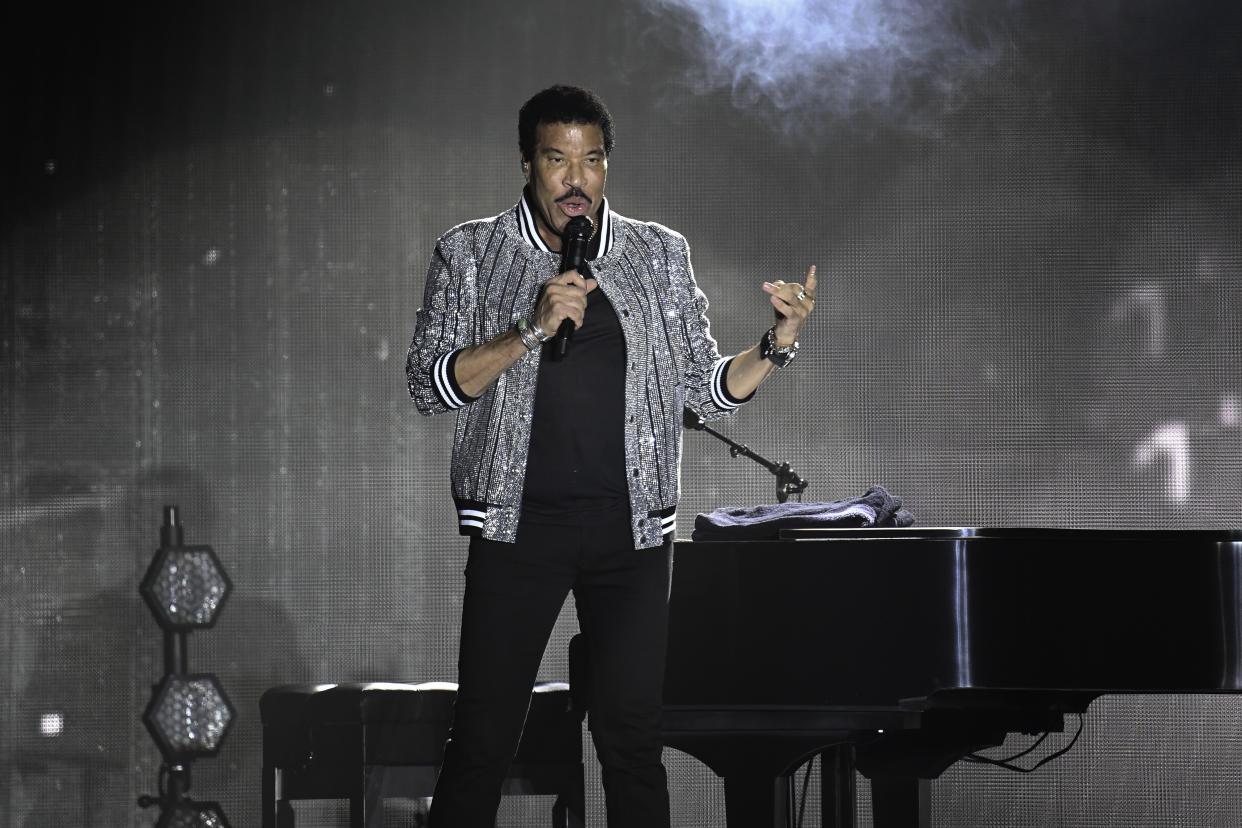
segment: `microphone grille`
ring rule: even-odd
[[[589,241],[594,236],[596,228],[593,220],[588,215],[573,217],[567,224],[562,234],[562,239],[580,239]]]

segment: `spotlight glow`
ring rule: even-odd
[[[49,738],[57,737],[63,734],[64,728],[64,717],[62,713],[58,712],[45,712],[40,716],[39,731],[41,736]]]
[[[988,29],[993,24],[969,13],[964,0],[671,0],[645,0],[662,26],[679,27],[682,39],[697,61],[688,74],[696,93],[730,88],[736,105],[746,108],[765,100],[789,116],[825,113],[846,116],[865,110],[905,108],[925,104],[929,93],[950,102],[959,84],[995,64],[1008,48],[1007,38]]]

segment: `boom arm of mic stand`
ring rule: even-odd
[[[683,423],[688,428],[704,431],[728,445],[732,457],[742,456],[751,459],[771,472],[777,479],[777,496],[779,502],[784,503],[791,494],[800,495],[809,484],[793,472],[788,461],[778,464],[761,456],[746,446],[709,427],[699,415],[686,407],[683,414]]]

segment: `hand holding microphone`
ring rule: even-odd
[[[591,278],[589,266],[586,262],[586,256],[589,244],[595,232],[595,224],[588,215],[572,217],[562,232],[562,260],[560,268],[561,274],[575,269],[584,279]],[[575,322],[567,317],[560,324],[556,334],[550,358],[558,362],[566,356],[575,328]]]

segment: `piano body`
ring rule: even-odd
[[[927,825],[927,784],[963,755],[1004,742],[1006,734],[1063,730],[1065,713],[1081,713],[1100,694],[1241,692],[1242,530],[910,529],[786,529],[779,540],[679,542],[675,545],[665,697],[665,743],[700,759],[724,779],[728,823],[733,828],[792,825],[792,773],[811,756],[824,754],[824,826],[854,826],[854,769],[871,780],[875,828]]]

